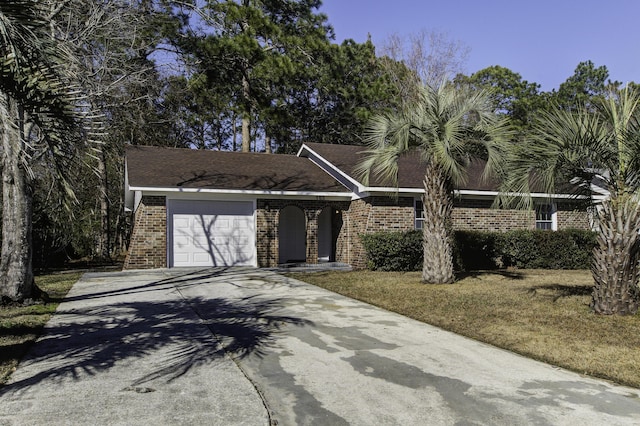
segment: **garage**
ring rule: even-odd
[[[235,201],[169,200],[168,204],[169,234],[170,238],[169,247],[169,267],[249,266],[256,266],[254,201]]]

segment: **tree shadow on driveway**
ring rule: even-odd
[[[286,326],[305,325],[307,320],[278,314],[283,301],[266,301],[253,297],[230,299],[222,297],[183,297],[175,285],[216,286],[209,280],[221,273],[208,271],[203,273],[194,273],[146,284],[124,286],[119,290],[95,285],[90,293],[73,295],[61,305],[39,341],[33,347],[19,369],[24,369],[25,373],[15,374],[11,383],[0,389],[0,395],[21,390],[45,380],[53,382],[102,374],[116,367],[130,370],[131,374],[127,379],[132,387],[159,379],[169,382],[180,377],[195,367],[216,362],[225,356],[225,351],[235,357],[244,357],[250,354],[262,356],[263,350],[273,344],[277,334]],[[204,294],[215,294],[209,290]]]

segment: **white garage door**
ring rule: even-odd
[[[169,207],[172,241],[170,257],[170,265],[174,267],[193,266],[256,266],[255,250],[254,209],[252,201],[204,201],[170,200]]]

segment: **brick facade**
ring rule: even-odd
[[[344,215],[344,220],[347,230],[344,243],[347,248],[347,253],[345,257],[347,263],[356,268],[363,268],[366,263],[366,252],[359,236],[367,232],[369,220],[371,216],[371,204],[363,199],[351,201],[348,209]]]
[[[388,197],[371,197],[364,199],[352,201],[346,214],[350,237],[348,263],[355,268],[366,268],[366,253],[358,235],[367,234],[382,231],[403,231],[415,229],[414,197],[402,197],[396,200]],[[503,232],[516,229],[535,229],[535,213],[531,211],[492,209],[492,200],[470,199],[455,199],[452,214],[452,224],[455,229]],[[558,229],[591,229],[588,213],[584,207],[570,203],[557,203],[557,221]]]
[[[348,248],[345,243],[348,239],[348,226],[344,226],[342,214],[349,206],[348,201],[300,200],[260,199],[257,201],[256,222],[256,238],[258,267],[270,267],[277,266],[279,259],[279,246],[278,227],[281,210],[288,206],[294,206],[300,208],[305,214],[306,244],[306,263],[318,263],[318,218],[326,207],[338,212],[332,221],[334,234],[336,234],[335,261],[347,263]]]
[[[502,232],[518,229],[535,229],[535,213],[531,211],[495,209],[491,208],[492,200],[455,199],[452,215],[453,228],[463,230],[476,230]],[[586,206],[570,202],[556,202],[556,211],[557,229],[580,229],[587,230],[591,229],[589,217]]]
[[[257,236],[257,247],[258,265],[262,267],[272,267],[278,264],[279,249],[278,228],[280,210],[288,206],[296,206],[304,212],[306,224],[306,263],[318,263],[318,219],[324,208],[330,208],[336,212],[332,221],[335,241],[335,261],[349,264],[356,268],[363,268],[366,264],[366,255],[359,235],[381,231],[400,231],[414,228],[414,202],[412,197],[402,197],[397,200],[380,196],[360,200],[348,201],[300,200],[262,199],[257,201]]]
[[[592,229],[592,219],[589,214],[587,206],[583,204],[569,203],[557,203],[557,217],[558,229],[580,229],[587,230]]]
[[[499,232],[517,229],[531,229],[535,228],[535,213],[530,211],[491,209],[492,200],[462,199],[456,199],[454,202],[454,208],[452,212],[452,222],[454,229],[465,230],[477,230]]]
[[[288,206],[300,207],[305,216],[306,263],[318,263],[318,219],[324,209],[330,208],[332,216],[332,248],[335,252],[335,261],[349,264],[356,268],[366,268],[366,255],[360,235],[383,231],[404,231],[415,229],[414,197],[401,197],[397,199],[383,196],[376,196],[350,201],[257,199],[256,228],[257,262],[259,267],[273,267],[279,263],[279,244],[278,227],[281,210]],[[144,196],[135,214],[135,221],[128,254],[125,261],[124,269],[167,268],[167,221],[166,200],[164,196]],[[455,199],[452,215],[454,229],[470,230],[503,231],[518,229],[535,229],[535,212],[528,211],[491,209],[491,200],[469,199]],[[557,219],[558,229],[578,228],[590,229],[589,217],[584,207],[568,203],[557,203]]]
[[[355,268],[366,268],[366,253],[360,235],[384,231],[401,231],[414,229],[414,199],[410,197],[401,197],[397,199],[376,196],[352,201],[345,215],[348,226],[349,244],[348,263]]]
[[[141,269],[162,268],[167,267],[167,223],[166,200],[165,196],[143,196],[140,204],[135,213],[134,223],[128,251],[124,264],[124,269]]]

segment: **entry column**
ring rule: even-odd
[[[306,263],[313,264],[318,263],[318,243],[317,245],[318,237],[317,239],[318,231],[318,218],[320,211],[316,209],[313,210],[309,209],[306,212],[307,218],[306,241]]]

